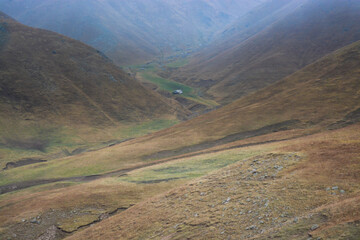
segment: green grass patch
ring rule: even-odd
[[[173,68],[177,68],[182,67],[188,64],[188,62],[189,62],[187,58],[182,58],[184,59],[180,59],[176,61],[166,64],[166,67]]]
[[[260,152],[256,151],[243,151],[240,153],[233,151],[229,152],[219,153],[196,157],[183,160],[166,163],[152,167],[135,171],[128,174],[128,176],[119,178],[119,180],[124,181],[138,183],[151,183],[159,181],[165,181],[177,179],[192,179],[206,175],[215,170],[220,169],[234,163],[260,154]]]
[[[126,127],[122,127],[115,135],[116,137],[127,138],[132,138],[141,136],[167,128],[179,123],[179,121],[177,120],[159,119],[158,119],[146,122],[137,124],[130,124],[130,125]]]
[[[143,72],[141,73],[140,73],[143,80],[154,84],[161,90],[166,91],[170,93],[171,93],[175,90],[180,89],[184,92],[180,96],[188,99],[195,102],[209,106],[216,106],[218,105],[215,101],[203,99],[196,94],[196,90],[189,86],[167,79],[163,78],[157,75],[153,72]]]
[[[177,89],[181,89],[183,92],[183,96],[188,97],[197,97],[194,93],[194,89],[190,87],[180,83],[167,79],[160,77],[154,73],[146,72],[145,72],[141,74],[141,75],[145,81],[147,81],[155,84],[162,90],[169,91],[167,92],[172,92]]]

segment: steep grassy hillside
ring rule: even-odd
[[[358,80],[360,75],[360,71],[358,63],[360,59],[360,41],[340,50],[328,56],[275,84],[224,107],[165,130],[120,144],[111,148],[69,157],[56,161],[51,161],[38,165],[31,165],[0,172],[1,185],[6,185],[18,182],[48,179],[59,179],[98,174],[102,174],[113,171],[121,171],[148,165],[159,159],[166,161],[170,160],[179,155],[189,154],[216,146],[271,133],[292,129],[300,129],[295,135],[299,136],[328,128],[337,128],[351,124],[359,120],[360,86]],[[274,139],[268,138],[264,141],[277,141],[282,139]],[[256,144],[256,141],[250,141],[243,144]],[[292,133],[289,138],[294,137]]]
[[[220,40],[204,50],[192,59],[187,66],[177,72],[173,73],[172,78],[186,84],[201,87],[215,100],[224,103],[229,103],[236,99],[269,85],[298,70],[333,51],[360,39],[360,24],[354,24],[360,21],[360,2],[355,0],[346,1],[336,0],[309,1],[303,0],[301,1],[279,1],[271,2],[240,18],[236,25],[231,27],[223,34],[225,39]]]
[[[84,44],[55,33],[28,27],[14,21],[2,14],[0,22],[0,144],[2,159],[16,152],[22,156],[27,154],[23,150],[36,151],[40,153],[45,152],[52,145],[58,145],[62,142],[74,143],[106,141],[116,139],[116,135],[104,130],[118,128],[129,123],[143,122],[158,119],[176,120],[176,115],[181,118],[186,111],[157,94],[148,90],[117,67],[102,53]]]
[[[0,165],[0,239],[90,239],[266,239],[270,238],[289,239],[359,239],[360,208],[359,204],[360,190],[359,154],[360,148],[360,41],[354,42],[323,57],[277,82],[241,98],[226,106],[185,122],[145,136],[141,135],[176,123],[175,114],[181,115],[185,112],[143,87],[117,68],[103,55],[86,45],[51,32],[26,27],[2,15],[0,23]],[[170,82],[163,79],[151,79],[165,88]],[[61,154],[52,155],[54,148],[61,150]],[[84,142],[94,142],[91,147]],[[105,141],[113,138],[118,141]]]
[[[360,147],[359,123],[350,127],[279,143],[265,144],[256,147],[240,148],[215,154],[209,154],[205,156],[212,160],[221,159],[225,161],[237,157],[238,162],[170,191],[142,202],[120,213],[66,239],[205,239],[338,239],[359,239],[360,207],[359,201],[360,193],[359,155]],[[188,159],[182,159],[176,164],[184,167],[166,166],[158,166],[157,170],[186,172]],[[262,148],[263,152],[253,157],[243,158],[244,153],[255,152]]]
[[[95,0],[80,0],[74,1],[48,0],[44,1],[34,0],[27,1],[17,0],[0,0],[0,10],[12,16],[21,22],[30,26],[43,28],[57,32],[84,42],[102,51],[117,63],[121,65],[127,65],[146,61],[158,56],[166,55],[168,53],[178,53],[190,48],[197,48],[211,40],[216,31],[223,30],[226,25],[231,23],[239,16],[245,13],[264,0],[251,1],[247,0],[236,1],[204,0],[190,0],[184,1],[162,0],[151,1],[141,0],[128,0],[124,1],[110,0],[103,1]]]
[[[347,238],[359,236],[358,228],[359,212],[359,151],[360,67],[360,42],[356,42],[325,57],[273,85],[238,100],[227,106],[165,130],[95,151],[78,154],[54,160],[48,159],[23,166],[11,167],[0,172],[0,237],[17,239],[48,238],[61,239],[73,234],[70,239],[128,238],[181,239],[187,238],[220,239],[224,236],[239,239],[277,237],[284,239],[303,239],[309,235],[322,238],[343,236]]]

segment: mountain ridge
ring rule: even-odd
[[[197,48],[208,41],[216,31],[220,30],[227,24],[231,23],[235,18],[264,0],[252,1],[243,0],[239,1],[222,1],[216,0],[206,1],[202,0],[180,1],[163,0],[149,1],[140,0],[119,2],[112,0],[100,1],[96,0],[86,1],[81,0],[68,2],[58,1],[38,1],[0,0],[0,9],[16,18],[21,22],[30,26],[48,29],[82,41],[102,51],[120,65],[130,65],[142,63],[169,54],[180,54],[189,50]]]
[[[225,41],[222,45],[214,47],[214,51],[207,49],[209,53],[199,54],[190,61],[189,65],[172,73],[171,77],[175,80],[200,87],[205,91],[208,96],[225,104],[249,93],[260,89],[298,70],[325,55],[344,46],[360,39],[359,28],[356,24],[352,24],[359,17],[357,12],[360,7],[358,1],[350,1],[344,2],[336,0],[329,1],[293,1],[300,4],[294,12],[271,24],[247,40],[236,42],[236,38],[230,40],[232,45]]]

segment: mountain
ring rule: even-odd
[[[142,63],[155,57],[199,47],[201,45],[208,43],[216,32],[222,30],[226,25],[231,23],[239,16],[265,0],[250,1],[246,0],[237,1],[231,0],[222,1],[216,0],[207,1],[203,0],[188,0],[184,1],[164,0],[147,1],[143,0],[129,0],[125,1],[107,0],[103,1],[97,0],[78,0],[74,1],[48,0],[43,1],[37,0],[22,1],[18,0],[0,0],[0,10],[10,15],[26,25],[42,28],[54,31],[84,42],[102,51],[118,64],[123,65]]]
[[[50,31],[32,28],[21,24],[2,14],[0,20],[0,114],[1,130],[0,146],[23,146],[43,150],[43,147],[35,147],[37,142],[49,137],[62,126],[71,129],[72,134],[81,127],[88,128],[85,135],[89,133],[91,129],[102,129],[118,126],[125,122],[142,122],[147,120],[173,117],[178,114],[180,118],[186,114],[179,106],[146,89],[140,84],[117,67],[101,52],[80,42]]]
[[[54,171],[53,178],[60,178],[64,175],[72,178],[72,173],[64,172],[65,166],[81,167],[76,171],[84,171],[88,174],[96,174],[110,172],[123,167],[137,166],[161,159],[172,159],[185,154],[190,154],[211,148],[238,141],[243,141],[253,143],[263,138],[272,141],[272,137],[266,134],[277,133],[286,132],[289,136],[314,133],[328,129],[335,129],[350,125],[359,121],[360,97],[360,87],[359,82],[360,72],[358,63],[360,59],[360,41],[340,49],[274,84],[240,99],[226,106],[161,131],[120,144],[111,148],[98,151],[61,160],[55,163],[49,162],[42,167],[50,170],[39,173],[36,177],[47,179],[49,172]],[[130,160],[127,164],[117,165],[118,158]],[[93,164],[98,165],[100,160],[107,163],[93,169]],[[13,171],[10,178],[16,178],[21,172],[16,173]],[[42,171],[38,167],[28,171]],[[86,166],[82,166],[82,161],[86,161]],[[279,137],[275,134],[275,138]]]
[[[71,239],[145,239],[149,236],[159,239],[221,239],[225,236],[237,239],[266,239],[270,237],[284,239],[305,239],[310,235],[327,239],[350,239],[359,236],[359,172],[360,84],[360,40],[326,56],[270,86],[241,98],[231,104],[170,128],[107,148],[59,159],[0,171],[1,210],[0,225],[4,230],[0,234],[4,239],[16,235],[18,239],[31,239],[40,236],[57,235]]]
[[[294,1],[273,1],[267,2],[240,18],[235,25],[231,27],[220,35],[218,40],[193,57],[189,64],[171,75],[174,80],[202,88],[208,96],[224,104],[269,85],[291,74],[331,52],[360,39],[360,25],[355,23],[359,22],[360,18],[359,12],[360,8],[360,2],[355,0],[346,1],[334,0],[324,0],[314,1],[296,0]]]

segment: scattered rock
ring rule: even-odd
[[[341,195],[342,194],[345,194],[345,190],[340,190]]]
[[[221,203],[226,204],[228,204],[230,202],[231,198],[229,197]]]
[[[41,224],[41,219],[36,218],[32,218],[30,221],[30,223],[37,224]]]
[[[54,225],[50,227],[46,230],[46,232],[42,234],[42,235],[37,238],[37,240],[52,240],[59,239],[64,237],[64,234]]]
[[[319,228],[319,225],[315,224],[313,226],[312,224],[311,231],[313,231]]]
[[[255,230],[257,228],[256,225],[254,225],[247,227],[246,230]]]
[[[104,213],[99,216],[99,220],[101,221],[105,219],[109,218],[110,215],[108,213]]]
[[[338,186],[334,186],[333,188],[332,186],[332,190],[338,190]]]

